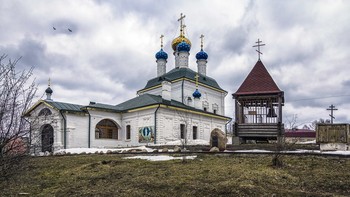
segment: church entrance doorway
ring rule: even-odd
[[[53,143],[54,141],[53,128],[50,124],[46,124],[44,125],[43,125],[41,133],[41,138],[42,152],[47,152],[45,151],[52,152],[53,150]]]
[[[219,147],[218,144],[218,136],[212,136],[212,147]]]

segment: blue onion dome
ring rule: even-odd
[[[198,60],[203,59],[207,60],[208,59],[208,55],[205,51],[204,52],[202,48],[201,51],[196,54],[196,59]]]
[[[53,92],[53,91],[49,86],[45,91],[45,93],[50,94],[54,93]]]
[[[188,52],[190,51],[191,45],[187,43],[184,41],[183,41],[177,45],[177,51],[179,52],[183,51]]]
[[[168,56],[168,55],[165,51],[164,52],[162,48],[161,50],[156,53],[155,57],[158,61],[158,59],[163,59],[167,60]]]
[[[192,94],[194,98],[200,98],[201,97],[201,93],[197,90],[199,89],[196,89],[193,94]]]

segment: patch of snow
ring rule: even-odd
[[[319,151],[323,154],[329,154],[344,155],[350,155],[350,151],[321,151],[323,152]]]
[[[343,155],[350,155],[350,151],[325,151],[315,150],[311,150],[297,149],[299,150],[291,151],[281,151],[281,153],[311,153],[326,154]],[[272,153],[273,151],[264,150],[254,149],[252,150],[245,150],[227,151],[224,152],[229,152],[246,153]]]
[[[143,150],[149,152],[153,152],[153,149],[149,148],[148,148],[145,146],[141,146],[139,147],[121,148],[112,149],[110,148],[77,148],[65,149],[61,149],[57,151],[53,152],[56,153],[63,153],[80,154],[84,152],[87,153],[92,153],[99,152],[107,153],[107,151],[118,152],[126,152],[132,150]]]
[[[228,140],[226,144],[232,144],[232,136],[227,136],[227,138]]]
[[[195,140],[187,140],[186,146],[187,145],[209,145],[209,142],[205,140],[197,139]],[[182,140],[172,140],[174,141],[169,141],[162,145],[175,145],[182,146],[183,142],[182,144]]]
[[[192,156],[187,156],[175,157],[167,155],[155,155],[151,156],[136,156],[128,157],[124,157],[124,159],[142,159],[152,161],[165,161],[179,159],[190,159],[192,160],[196,158],[197,157],[196,155]]]
[[[237,150],[232,152],[246,153],[244,152],[253,153],[262,153],[273,152],[271,151],[265,150],[254,149],[250,150]]]
[[[295,143],[298,144],[316,144],[316,140],[314,140],[310,141],[298,142]]]

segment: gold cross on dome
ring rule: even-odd
[[[196,83],[196,87],[198,87],[198,82],[199,76],[197,72],[195,76]]]
[[[201,49],[203,49],[203,43],[204,35],[202,33],[200,37],[201,41]]]
[[[162,35],[160,36],[161,42],[161,48],[163,48],[163,41],[164,35]]]
[[[252,46],[254,47],[258,47],[258,50],[256,50],[258,53],[258,57],[260,61],[260,54],[264,54],[260,51],[260,46],[265,46],[265,44],[259,44],[263,42],[262,41],[258,39],[257,43],[256,41],[257,45]]]
[[[183,24],[183,20],[186,16],[182,14],[184,13],[181,13],[180,16],[181,17],[177,20],[180,21],[180,35],[183,36],[183,29],[185,26]]]

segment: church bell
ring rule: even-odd
[[[269,108],[268,112],[267,117],[277,117],[277,113],[276,115],[274,108]]]

